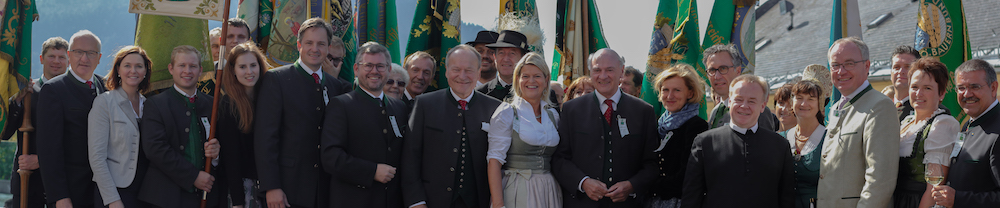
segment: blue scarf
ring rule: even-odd
[[[698,110],[700,105],[696,103],[688,103],[679,111],[674,113],[666,112],[662,114],[658,121],[658,132],[660,136],[665,135],[671,131],[678,128],[685,122],[691,118],[699,114]]]

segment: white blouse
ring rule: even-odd
[[[815,149],[819,145],[824,133],[826,132],[826,128],[822,125],[818,125],[809,137],[809,140],[803,145],[802,149],[798,155],[804,155],[808,154]],[[796,136],[799,131],[799,126],[795,126],[787,131],[786,135],[786,139],[789,141],[791,152],[794,153],[797,147],[796,142]]]
[[[958,134],[960,130],[960,126],[957,120],[953,117],[949,115],[939,115],[931,125],[930,130],[924,143],[924,149],[925,153],[923,163],[930,163],[941,164],[946,166],[950,166],[950,155],[954,145],[958,138]],[[913,147],[917,134],[921,133],[927,120],[916,121],[908,127],[905,126],[915,119],[915,115],[908,115],[901,123],[901,128],[906,128],[900,137],[899,152],[899,157],[908,157],[912,155],[913,151]],[[942,113],[943,109],[937,109],[934,114]]]
[[[547,114],[543,112],[541,116],[541,124],[535,118],[535,114],[530,104],[522,98],[515,96],[511,104],[504,102],[497,108],[491,118],[491,122],[489,127],[487,160],[492,159],[498,160],[502,164],[506,164],[505,160],[512,141],[511,135],[516,132],[519,136],[521,140],[530,145],[553,147],[557,146],[559,142],[559,136],[555,126],[558,122],[559,114],[553,109],[548,109],[556,120],[552,121]],[[518,112],[518,126],[515,130],[513,125],[515,108]],[[546,101],[542,100],[540,105],[543,106],[549,105]]]

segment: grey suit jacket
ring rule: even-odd
[[[818,184],[818,196],[817,207],[876,207],[881,208],[889,206],[895,186],[898,168],[899,133],[900,126],[893,103],[889,98],[868,86],[866,91],[858,94],[852,101],[842,99],[833,106],[838,106],[842,103],[847,102],[839,113],[834,109],[831,110],[830,127],[827,131],[822,151],[820,177]]]
[[[96,97],[88,118],[88,151],[90,166],[94,173],[93,180],[97,185],[105,205],[115,201],[121,199],[116,188],[124,188],[129,186],[135,179],[137,165],[139,158],[139,130],[137,117],[127,97],[126,92],[121,88],[100,94]]]

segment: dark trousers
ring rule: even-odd
[[[28,190],[27,207],[32,208],[41,208],[45,207],[46,203],[44,192],[44,188],[39,170],[35,170],[30,176],[28,183]],[[10,180],[10,190],[13,195],[12,199],[7,201],[4,206],[13,208],[20,207],[21,185],[20,175],[17,173],[15,169]]]

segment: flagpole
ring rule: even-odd
[[[226,50],[220,50],[220,56],[218,64],[214,67],[215,69],[213,79],[215,79],[215,87],[213,95],[213,100],[210,125],[209,136],[207,139],[212,140],[215,136],[218,117],[218,112],[221,82],[220,84],[217,78],[222,66],[225,66],[225,59]],[[224,10],[221,31],[220,43],[225,47],[227,34],[228,34],[228,22],[230,7],[229,5],[232,0],[224,0],[223,6]],[[205,157],[205,172],[211,174],[212,158]],[[201,208],[205,208],[206,206],[208,191],[204,191],[200,206]]]

